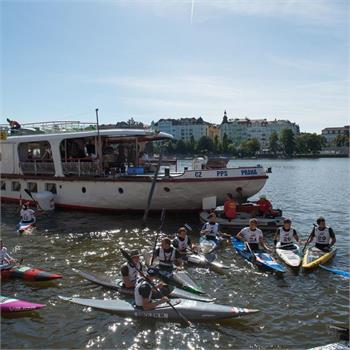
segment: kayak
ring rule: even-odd
[[[28,222],[26,223],[21,221],[17,224],[16,229],[18,233],[28,233],[32,231],[35,227],[36,223],[35,221],[28,223]]]
[[[208,254],[213,252],[219,245],[219,241],[217,240],[210,240],[208,239],[204,236],[202,236],[199,241],[200,249],[203,254]]]
[[[323,269],[328,271],[342,276],[348,278],[350,278],[350,272],[349,272],[342,270],[337,269],[332,267],[325,266],[321,264],[319,266]]]
[[[205,294],[205,292],[193,281],[187,271],[171,271],[173,272],[163,270],[159,270],[160,275],[159,276],[161,280],[167,284],[183,289],[192,293],[201,294]]]
[[[276,253],[281,260],[287,265],[295,268],[300,266],[301,262],[300,252],[300,248],[298,244],[293,243],[286,245],[282,248],[280,244],[280,242],[278,242],[276,246]]]
[[[2,296],[0,296],[0,308],[1,312],[18,312],[29,311],[39,309],[44,307],[46,305],[42,304],[33,303],[26,301],[13,298],[9,298]]]
[[[46,281],[55,279],[62,278],[62,276],[63,275],[46,272],[40,269],[23,266],[13,266],[11,267],[6,269],[2,269],[1,272],[1,278],[3,279],[18,278],[29,281]]]
[[[152,318],[159,319],[180,321],[181,319],[179,315],[166,303],[159,305],[154,310],[147,310],[147,311],[135,308],[133,303],[117,299],[113,300],[89,299],[70,297],[65,297],[59,296],[62,300],[69,301],[73,303],[106,311],[118,313],[123,316],[129,317]],[[205,303],[198,301],[182,299],[173,300],[173,304],[180,313],[189,320],[194,321],[201,321],[225,319],[255,313],[259,310],[252,309],[240,308],[229,306],[210,303]]]
[[[261,251],[254,252],[256,259],[252,255],[249,250],[247,250],[244,242],[239,240],[235,237],[231,238],[232,245],[239,255],[240,255],[245,259],[255,264],[259,267],[272,271],[282,273],[286,272],[282,265],[272,258],[271,254]]]
[[[302,265],[303,269],[311,269],[315,268],[321,264],[324,263],[328,261],[335,255],[336,251],[336,247],[331,248],[330,252],[325,252],[315,247],[310,247],[306,252],[303,258]]]
[[[216,254],[212,253],[204,254],[197,253],[199,254],[191,254],[187,255],[183,258],[186,263],[192,265],[193,265],[204,268],[230,269],[230,267],[223,264],[216,260],[217,258]]]
[[[128,288],[123,287],[121,279],[116,279],[110,278],[106,276],[101,276],[82,271],[74,268],[72,270],[80,276],[96,284],[109,288],[118,290],[121,293],[130,296],[134,296],[134,289]],[[160,290],[162,294],[154,292],[152,296],[155,299],[159,299],[163,296],[166,296],[170,298],[176,298],[185,299],[196,300],[204,302],[211,302],[216,299],[207,298],[203,296],[197,295],[173,286],[163,286]]]

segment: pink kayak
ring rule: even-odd
[[[1,312],[18,312],[29,311],[39,309],[45,306],[44,304],[39,304],[17,299],[4,297],[5,296],[0,296],[0,308]]]

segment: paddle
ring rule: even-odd
[[[156,286],[153,282],[148,279],[147,279],[142,270],[137,267],[133,262],[132,258],[130,256],[124,249],[120,248],[120,250],[122,254],[131,266],[135,268],[142,277],[146,278],[149,283],[155,291],[161,295],[162,295],[161,292]],[[172,303],[168,300],[166,302],[178,315],[186,326],[192,326],[192,324],[181,312],[176,309]]]
[[[34,203],[36,203],[37,206],[39,210],[43,210],[40,206],[40,205],[34,198],[32,194],[28,189],[24,189],[25,192],[33,199]]]
[[[254,263],[256,261],[256,257],[251,248],[249,243],[246,241],[245,242],[245,243],[252,256],[252,259]]]
[[[312,234],[314,233],[314,229],[313,229],[306,241],[304,246],[302,250],[302,253],[304,253],[307,245],[309,244],[309,239],[310,239]],[[313,224],[314,228],[317,227],[316,224]]]
[[[148,213],[150,209],[154,191],[155,189],[156,182],[160,168],[162,159],[162,147],[160,147],[159,158],[157,166],[152,182],[151,187],[148,198],[147,205],[147,206],[144,213],[143,220],[143,224],[145,227],[148,216]]]
[[[160,232],[161,234],[162,229],[165,219],[165,212],[166,212],[165,208],[163,208],[161,214],[161,220],[154,243],[152,255],[151,261],[151,265],[153,264],[155,253],[157,243]]]

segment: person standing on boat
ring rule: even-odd
[[[192,243],[190,238],[188,237],[186,228],[184,227],[180,227],[177,234],[176,238],[173,240],[172,244],[180,254],[183,258],[187,253],[188,249],[192,250]]]
[[[14,120],[9,120],[11,119],[7,118],[7,122],[9,123],[10,127],[10,131],[11,135],[14,134],[15,131],[20,129],[21,127],[21,126],[18,122]]]
[[[261,195],[259,201],[258,199],[257,203],[259,206],[259,214],[264,217],[266,217],[272,214],[272,205],[270,201],[266,198],[266,195]]]
[[[240,240],[248,243],[251,249],[251,250],[255,251],[259,250],[259,246],[261,245],[262,247],[268,251],[272,251],[271,250],[266,243],[264,239],[262,231],[258,228],[257,227],[257,219],[253,218],[249,220],[249,227],[244,228],[238,233],[236,237]]]
[[[297,233],[295,229],[291,227],[291,220],[287,217],[284,221],[283,226],[278,228],[275,234],[274,239],[274,243],[275,247],[276,245],[279,240],[281,247],[292,244],[293,238],[295,239],[298,244],[299,242],[299,238]]]
[[[17,260],[13,258],[9,255],[6,247],[4,245],[3,247],[3,242],[4,241],[0,240],[0,270],[8,268],[13,265],[12,264],[16,263]]]
[[[153,282],[155,278],[159,275],[159,270],[153,267],[149,267],[145,276],[140,278],[137,280],[134,292],[135,304],[135,309],[146,310],[152,310],[157,306],[169,300],[167,297],[163,297],[159,300],[155,301],[152,301],[152,286],[151,282]]]
[[[23,205],[21,210],[20,213],[22,223],[33,223],[36,221],[35,216],[35,211],[29,208],[29,203],[27,203]]]
[[[132,289],[135,287],[137,279],[139,278],[139,274],[138,270],[142,271],[143,268],[141,263],[140,262],[140,256],[138,251],[137,250],[133,250],[129,254],[131,258],[134,265],[132,265],[128,262],[122,265],[121,269],[121,273],[123,281],[123,287]]]
[[[306,243],[306,245],[312,241],[314,238],[315,240],[315,247],[321,250],[326,252],[330,250],[332,246],[336,243],[336,237],[334,232],[332,228],[326,225],[325,219],[323,217],[319,217],[317,220],[317,226],[314,226],[314,227]]]
[[[224,203],[224,213],[223,217],[228,219],[230,221],[236,217],[236,203],[231,193],[227,193],[227,197]]]
[[[172,245],[171,247],[171,242],[170,238],[166,237],[164,238],[163,238],[161,242],[161,246],[157,248],[154,252],[152,259],[151,257],[150,266],[152,263],[153,259],[158,258],[158,263],[159,269],[165,271],[169,272],[173,271],[174,267],[174,264],[181,267],[182,266],[182,262],[181,255]]]
[[[204,234],[205,236],[208,240],[212,240],[217,241],[219,240],[219,233],[220,235],[219,225],[216,221],[216,214],[214,213],[210,213],[208,217],[208,222],[204,224],[200,233],[203,237]]]

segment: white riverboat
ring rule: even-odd
[[[145,157],[141,157],[147,143],[159,142],[172,139],[171,135],[152,130],[136,129],[107,129],[83,131],[70,131],[65,128],[59,128],[56,122],[54,131],[32,127],[39,132],[28,135],[14,135],[1,138],[1,200],[19,202],[20,198],[31,201],[25,189],[34,194],[45,190],[53,193],[56,207],[91,210],[127,211],[132,210],[141,211],[145,209],[156,167]],[[177,171],[162,170],[157,177],[151,210],[160,210],[164,208],[171,211],[201,210],[203,197],[216,196],[218,201],[223,201],[227,192],[231,192],[237,199],[248,198],[261,190],[268,177],[262,166],[209,169],[203,166],[191,170]]]

